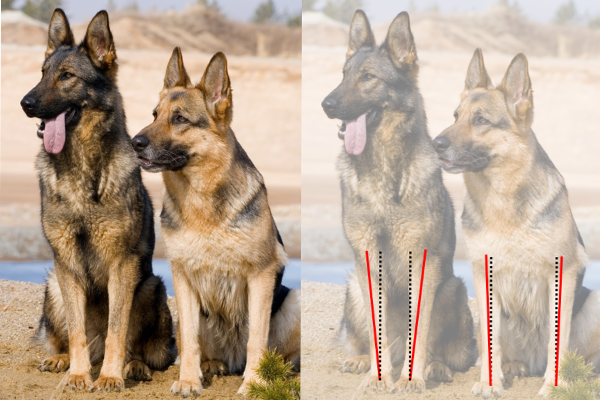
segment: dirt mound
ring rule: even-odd
[[[301,29],[278,25],[259,25],[231,21],[221,14],[198,5],[194,5],[181,12],[174,12],[141,14],[129,12],[117,12],[111,14],[111,29],[118,47],[122,49],[161,50],[170,50],[179,45],[184,50],[194,50],[210,53],[222,51],[229,55],[246,55],[266,57],[301,57]],[[2,14],[2,42],[21,45],[47,45],[46,25],[30,19],[15,17],[15,13],[23,15],[17,11],[10,11],[11,16],[5,18],[6,10]],[[77,40],[82,40],[87,26],[87,22],[73,25],[74,34]]]
[[[529,56],[543,56],[567,58],[600,58],[600,31],[581,26],[562,26],[536,23],[529,20],[519,13],[500,7],[495,7],[482,14],[444,15],[433,13],[417,13],[412,15],[411,27],[419,50],[438,51],[465,51],[472,52],[476,47],[480,47],[486,52],[494,52],[513,55],[517,52],[522,52]],[[348,46],[348,27],[332,24],[312,16],[313,23],[303,25],[303,44],[323,46]],[[390,23],[373,26],[373,30],[378,41],[384,41]]]

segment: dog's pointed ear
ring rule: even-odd
[[[167,67],[164,79],[164,85],[163,89],[168,89],[179,86],[180,87],[186,87],[191,86],[191,82],[189,77],[185,69],[182,55],[180,47],[175,47],[172,54]]]
[[[411,66],[415,64],[417,60],[417,54],[414,39],[410,27],[410,22],[408,12],[401,12],[394,20],[390,26],[388,32],[385,42],[385,45],[394,63],[398,68],[402,68],[405,66]]]
[[[471,90],[477,88],[484,88],[489,89],[493,87],[492,82],[486,70],[484,63],[483,55],[481,49],[477,48],[474,53],[469,65],[465,81],[465,90]]]
[[[232,90],[230,85],[230,81],[227,68],[227,60],[225,56],[222,52],[218,52],[211,59],[198,86],[199,89],[203,91],[208,109],[215,119],[226,122],[228,125],[231,121],[232,111]]]
[[[75,44],[74,37],[67,18],[63,10],[59,8],[55,9],[50,22],[48,32],[48,42],[45,54],[45,58],[51,55],[55,50],[61,46],[67,46],[71,47]]]
[[[111,31],[109,25],[109,20],[107,12],[103,10],[97,13],[88,26],[85,38],[82,44],[85,48],[92,61],[98,68],[107,69],[111,67],[116,60],[116,54],[115,47]]]
[[[510,112],[513,112],[515,117],[522,120],[531,119],[533,107],[533,92],[530,78],[528,70],[528,62],[526,56],[521,53],[514,57],[507,70],[499,89],[504,92]]]
[[[361,48],[366,47],[371,48],[376,46],[376,42],[367,17],[363,11],[359,9],[355,12],[350,26],[349,37],[349,45],[346,56],[346,59],[350,58],[357,51]]]

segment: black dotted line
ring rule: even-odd
[[[490,331],[489,335],[490,365],[490,369],[492,370],[492,342],[493,329],[492,318],[493,309],[492,304],[492,288],[493,284],[492,273],[492,258],[490,255],[489,260],[489,317]]]
[[[378,354],[379,358],[379,366],[378,377],[381,381],[381,371],[382,349],[381,345],[382,341],[382,253],[383,252],[379,251],[379,334],[379,338],[378,342],[379,346],[379,350]]]
[[[555,360],[554,364],[556,369],[556,363],[558,355],[557,351],[558,343],[558,314],[559,310],[558,306],[559,290],[559,257],[555,257]]]
[[[408,350],[409,380],[413,379],[412,378],[412,367],[411,363],[412,347],[412,335],[411,312],[412,288],[412,253],[413,252],[409,251],[409,269],[408,290],[409,294],[408,303],[408,312],[409,310],[408,320],[409,324],[408,325],[409,329],[408,330]]]

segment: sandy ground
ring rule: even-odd
[[[163,372],[155,371],[150,382],[125,381],[125,389],[120,393],[90,393],[70,390],[59,385],[65,374],[43,373],[36,369],[42,360],[47,357],[47,353],[32,342],[41,312],[43,297],[43,285],[21,282],[0,280],[0,399],[136,399],[171,399],[176,398],[168,392],[172,384],[179,377],[179,366],[173,365]],[[204,389],[201,399],[245,399],[236,393],[242,382],[242,376],[206,376],[203,383]],[[174,298],[169,298],[169,304],[175,323],[177,316]],[[94,379],[98,376],[101,364],[93,368],[92,375]]]
[[[365,392],[360,386],[367,374],[358,375],[341,373],[338,368],[350,355],[336,340],[341,319],[344,296],[344,286],[339,285],[302,281],[302,398],[306,400],[319,399],[406,399],[410,398],[427,399],[457,399],[474,398],[470,390],[479,377],[480,368],[475,366],[465,373],[455,373],[451,383],[426,382],[427,390],[421,394],[412,394],[398,393],[394,394]],[[544,379],[540,377],[506,379],[503,399],[535,399]]]
[[[529,57],[530,73],[534,90],[535,114],[533,129],[542,145],[565,178],[574,214],[592,218],[582,235],[592,258],[600,257],[600,230],[596,227],[600,214],[600,161],[594,149],[599,142],[600,121],[597,110],[600,103],[600,60]],[[302,203],[303,259],[317,261],[338,261],[340,254],[348,254],[341,231],[339,180],[335,167],[336,159],[344,144],[337,136],[339,121],[327,118],[320,105],[325,96],[340,83],[346,49],[339,47],[304,46],[302,64]],[[430,136],[434,137],[453,123],[453,112],[458,104],[472,52],[419,51],[419,37],[415,36],[420,66],[419,86],[424,99]],[[487,51],[483,48],[487,71],[495,84],[500,82],[513,56]],[[444,173],[445,184],[451,194],[458,218],[462,210],[464,187],[462,176]],[[458,241],[457,258],[465,258],[464,244]]]

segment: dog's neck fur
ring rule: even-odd
[[[344,150],[340,157],[340,162],[351,169],[354,176],[360,181],[362,171],[368,171],[365,175],[376,175],[385,187],[389,189],[392,196],[406,199],[419,194],[422,188],[416,186],[420,182],[426,182],[431,179],[441,179],[441,174],[425,123],[426,117],[421,97],[411,110],[385,110],[377,127],[367,133],[367,144],[363,153],[357,156],[347,154]],[[420,169],[409,168],[418,159]],[[426,180],[410,175],[415,173],[427,176]],[[344,180],[344,168],[340,168]]]
[[[264,185],[262,176],[251,163],[246,165],[249,160],[230,128],[226,141],[215,154],[208,158],[190,162],[179,171],[163,171],[163,178],[168,196],[178,210],[182,210],[181,214],[193,213],[200,220],[209,220],[215,222],[215,218],[226,221],[234,217],[235,212],[230,215],[224,215],[214,211],[224,209],[236,210],[243,207],[243,200],[250,198],[258,191],[263,189]],[[226,208],[220,205],[223,201],[240,203],[239,207]],[[237,154],[241,151],[243,155]]]
[[[68,190],[69,184],[76,185],[87,188],[96,197],[100,198],[104,194],[117,194],[122,180],[127,178],[139,166],[132,149],[125,125],[125,116],[120,96],[117,92],[113,95],[115,99],[114,111],[109,113],[84,108],[78,124],[71,128],[67,127],[65,147],[59,154],[48,154],[43,148],[38,156],[38,169],[40,178],[47,188],[58,193]],[[106,166],[113,163],[115,159],[119,159],[119,170],[107,169]],[[108,171],[108,176],[102,176],[103,171]],[[65,181],[63,186],[60,181]]]
[[[483,212],[483,208],[487,208],[486,215],[494,215],[498,218],[513,219],[517,217],[512,211],[520,210],[519,215],[525,214],[529,211],[537,211],[525,209],[534,205],[544,205],[550,203],[553,198],[566,189],[563,177],[552,163],[537,140],[533,131],[527,127],[528,133],[522,136],[525,142],[520,146],[516,147],[509,158],[493,164],[478,172],[464,172],[464,179],[467,191],[467,195]],[[535,188],[530,184],[535,181]],[[546,199],[540,203],[540,199]]]

